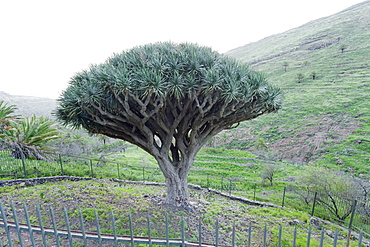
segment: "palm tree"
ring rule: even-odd
[[[60,137],[59,132],[56,128],[52,127],[54,123],[50,120],[44,117],[39,117],[33,116],[22,119],[19,121],[9,121],[9,127],[4,130],[3,138],[5,143],[12,148],[12,154],[9,156],[16,158],[22,158],[22,153],[24,156],[24,158],[29,158],[33,157],[34,159],[43,160],[47,160],[49,159],[48,155],[46,151],[51,151],[45,144],[49,141]]]
[[[263,150],[267,150],[268,149],[268,145],[263,138],[261,138],[257,140],[255,145],[257,149]]]
[[[14,113],[17,109],[18,108],[14,105],[9,105],[3,101],[0,101],[0,137],[1,137],[5,127],[6,129],[10,128],[8,125],[9,121],[13,120],[17,118],[17,115],[14,115]]]

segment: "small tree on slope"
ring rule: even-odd
[[[208,48],[186,43],[180,44],[166,42],[152,44],[134,48],[110,58],[103,64],[90,66],[89,70],[78,73],[71,79],[69,87],[63,92],[59,100],[60,105],[56,112],[57,118],[63,123],[77,128],[81,126],[90,132],[128,141],[142,148],[155,158],[166,180],[167,190],[166,203],[175,206],[189,206],[187,179],[188,174],[197,153],[204,144],[223,129],[230,128],[242,121],[252,119],[266,113],[275,112],[281,107],[282,97],[280,89],[270,86],[263,75],[232,59],[219,54]]]

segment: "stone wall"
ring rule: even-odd
[[[57,176],[53,177],[44,177],[36,178],[24,179],[20,179],[8,180],[0,181],[0,187],[11,186],[19,185],[20,186],[33,186],[41,184],[50,182],[54,183],[63,181],[67,180],[71,181],[90,180],[92,180],[92,178],[86,177],[79,177],[61,176]]]

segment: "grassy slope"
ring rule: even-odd
[[[270,81],[278,85],[285,91],[285,101],[283,109],[278,114],[266,116],[243,124],[240,129],[224,133],[217,138],[227,147],[252,149],[257,139],[262,138],[268,143],[270,148],[276,150],[281,157],[297,163],[306,163],[321,158],[319,163],[329,166],[340,165],[345,169],[354,169],[359,173],[369,173],[368,168],[370,153],[370,86],[369,82],[370,74],[370,1],[366,1],[334,15],[316,20],[294,29],[230,51],[226,54],[250,64],[254,69],[266,72]],[[298,83],[297,76],[298,72],[304,76],[302,82]],[[310,75],[313,71],[317,75],[314,81]],[[288,65],[285,73],[283,65],[286,61]],[[347,46],[342,54],[341,48],[342,45]]]

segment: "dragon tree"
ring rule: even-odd
[[[187,177],[197,153],[205,143],[222,130],[235,127],[242,121],[250,120],[267,113],[275,112],[281,108],[282,94],[280,89],[268,83],[263,74],[236,60],[218,53],[207,47],[186,43],[163,42],[136,47],[112,56],[104,64],[92,65],[88,69],[74,75],[71,79],[68,87],[61,95],[56,113],[57,118],[64,124],[77,128],[83,127],[91,133],[100,134],[127,141],[143,149],[155,158],[166,180],[167,192],[165,203],[176,206],[189,206]]]

